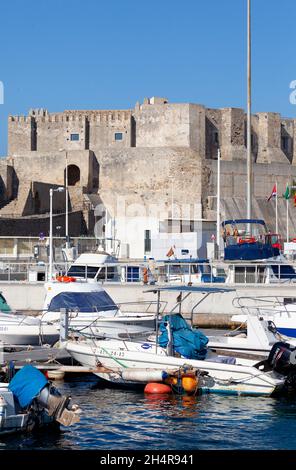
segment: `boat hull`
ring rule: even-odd
[[[269,396],[280,391],[284,384],[284,379],[274,372],[264,373],[254,367],[255,361],[251,361],[241,360],[241,364],[237,365],[214,362],[207,360],[201,361],[167,356],[164,350],[158,349],[156,354],[155,347],[147,343],[141,344],[124,342],[126,349],[113,341],[108,346],[108,341],[97,341],[96,346],[88,344],[84,344],[72,342],[68,342],[66,348],[73,358],[83,365],[95,368],[100,364],[108,370],[95,372],[97,376],[112,383],[128,385],[128,381],[124,380],[121,375],[121,371],[126,368],[146,369],[145,368],[170,371],[178,369],[186,364],[208,373],[209,377],[202,391],[208,393],[214,393],[240,395],[244,395]],[[145,352],[141,352],[141,347],[149,345]],[[132,386],[136,383],[131,381],[130,384]]]
[[[53,325],[49,325],[43,326],[41,328],[37,325],[0,325],[0,341],[8,345],[30,345],[35,346],[43,344],[48,344],[52,345],[59,340],[59,334],[57,330]]]

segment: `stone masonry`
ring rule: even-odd
[[[200,218],[215,220],[217,173],[217,149],[221,150],[222,217],[246,217],[246,115],[244,110],[234,108],[210,109],[200,104],[182,103],[169,103],[167,99],[153,97],[129,110],[69,110],[59,113],[50,113],[44,109],[31,109],[27,116],[10,116],[8,122],[8,156],[0,161],[0,217],[17,219],[26,216],[44,216],[49,210],[49,187],[64,185],[66,166],[68,171],[70,206],[72,212],[82,211],[87,220],[94,220],[86,214],[93,206],[90,201],[101,201],[112,215],[116,198],[123,195],[129,203],[149,204],[162,202],[168,210],[173,196],[176,206],[194,202],[201,205]],[[286,184],[296,184],[296,120],[283,118],[277,113],[266,113],[262,112],[252,116],[252,150],[254,175],[253,216],[265,219],[271,230],[275,230],[275,210],[273,201],[266,201],[276,180],[280,196],[284,191]],[[279,199],[279,226],[284,235],[286,211],[284,200]],[[290,235],[296,235],[296,209],[290,203]],[[55,197],[53,209],[61,214],[64,210],[65,202],[63,197]],[[86,221],[87,230],[91,232],[92,228]]]

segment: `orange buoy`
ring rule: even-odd
[[[56,279],[59,282],[67,282],[65,283],[71,282],[75,282],[76,280],[76,278],[68,276],[57,276]]]
[[[165,383],[171,385],[177,385],[178,381],[177,377],[176,377],[170,376],[172,377],[167,377],[169,378],[165,379]]]
[[[198,379],[195,377],[188,377],[184,376],[183,378],[182,376],[182,386],[185,391],[191,393],[189,392],[193,392],[196,390],[198,383]]]
[[[170,386],[162,383],[148,383],[145,387],[144,392],[148,394],[167,394],[172,392],[170,391],[172,391]]]

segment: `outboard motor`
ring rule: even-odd
[[[282,342],[276,342],[273,346],[270,352],[267,360],[268,364],[272,367],[272,369],[281,374],[286,376],[292,373],[296,374],[296,348],[292,347],[290,344]]]
[[[79,409],[77,405],[72,405],[70,397],[61,395],[59,391],[55,387],[48,383],[41,391],[37,397],[35,398],[36,402],[47,410],[48,415],[52,417],[52,418],[65,426],[70,426],[74,424],[79,421]]]
[[[66,426],[69,426],[79,421],[79,410],[78,406],[70,405],[71,397],[62,396],[56,388],[49,383],[45,376],[37,369],[30,365],[26,365],[17,372],[9,384],[9,389],[20,404],[21,408],[26,409],[34,404],[34,401],[40,407],[46,410],[49,416],[53,419]]]

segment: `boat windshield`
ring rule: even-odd
[[[227,244],[234,244],[238,243],[246,238],[253,237],[255,241],[259,241],[263,243],[265,242],[265,236],[267,235],[266,226],[258,223],[253,222],[251,223],[235,221],[231,221],[230,223],[225,224],[224,228],[223,233],[224,238]]]
[[[51,301],[48,310],[53,312],[60,311],[61,308],[64,308],[72,310],[78,310],[81,312],[90,312],[103,311],[118,310],[118,308],[109,295],[104,291],[98,292],[63,292],[55,296]]]
[[[291,265],[286,265],[282,264],[284,265],[271,265],[272,270],[275,276],[280,279],[295,279],[296,277],[296,273]]]
[[[88,278],[94,279],[100,267],[90,266],[72,265],[68,271],[68,276]]]

